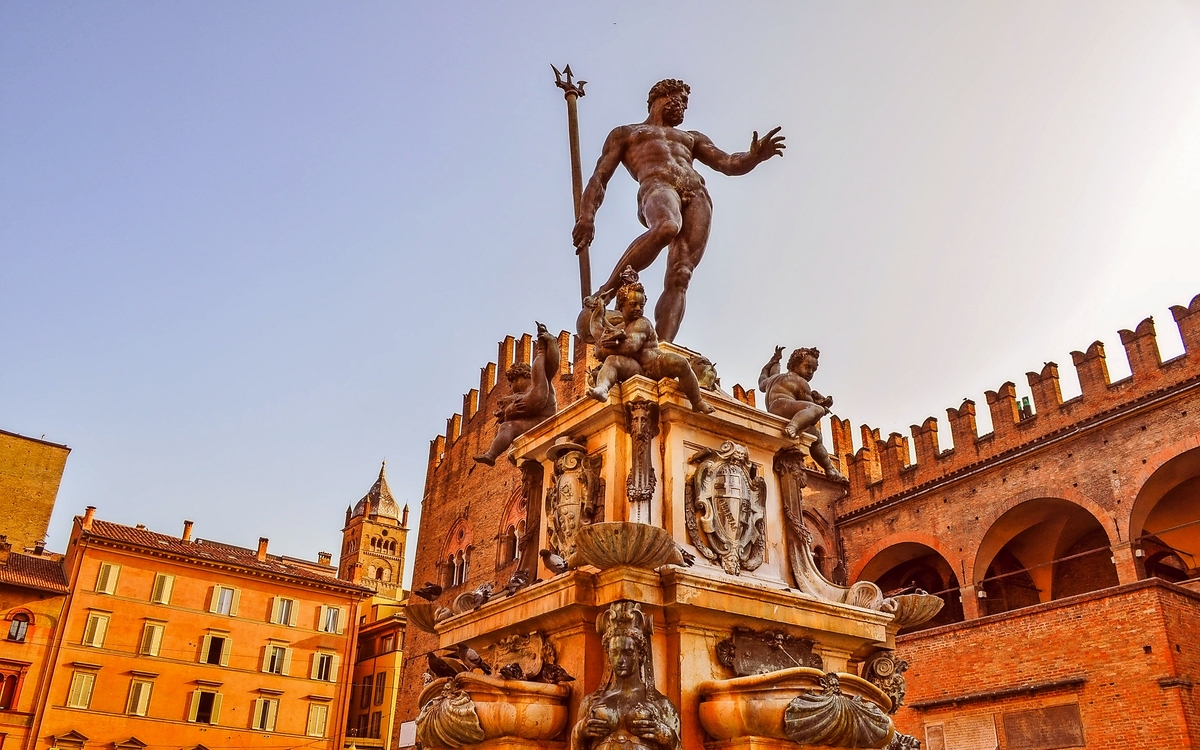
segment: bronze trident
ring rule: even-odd
[[[577,99],[585,95],[584,88],[586,81],[574,82],[569,64],[561,72],[552,65],[556,78],[556,85],[563,90],[567,105],[572,174],[572,183],[575,219],[578,220],[582,193],[582,176],[580,156],[577,103]],[[581,291],[581,299],[591,295],[590,252],[587,244],[576,249],[579,260]]]

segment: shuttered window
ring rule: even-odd
[[[210,724],[217,724],[219,720],[222,701],[222,697],[220,693],[209,690],[198,689],[193,691],[190,702],[188,722]]]
[[[133,679],[131,684],[126,713],[130,715],[143,716],[147,715],[153,683],[147,680]]]
[[[141,655],[158,656],[160,651],[165,628],[164,625],[157,623],[146,623],[144,627],[139,647],[139,652]]]
[[[82,645],[94,647],[103,647],[108,625],[109,619],[108,615],[91,613],[88,617],[82,641]]]
[[[318,630],[322,632],[341,634],[344,629],[344,625],[346,617],[344,608],[326,606],[322,605],[319,612]]]
[[[291,626],[295,626],[298,609],[298,603],[296,600],[284,597],[274,597],[272,605],[271,622],[275,624],[279,624]]]
[[[199,662],[227,666],[231,652],[232,640],[226,635],[209,634],[202,636]]]
[[[327,681],[335,681],[337,678],[339,659],[338,655],[325,652],[316,652],[313,657],[311,673],[310,678],[314,680]]]
[[[175,576],[161,573],[157,573],[152,590],[151,601],[160,604],[170,604],[173,589],[174,577]]]
[[[277,699],[264,698],[255,699],[252,711],[252,728],[257,730],[274,731],[277,717],[279,702]]]
[[[70,689],[67,700],[67,706],[75,708],[89,708],[95,680],[95,674],[91,672],[84,672],[78,671],[73,674]]]
[[[271,644],[265,647],[263,660],[262,671],[282,675],[289,675],[290,669],[292,654],[292,649],[283,646]]]
[[[381,672],[376,676],[375,683],[374,703],[378,705],[382,704],[384,698],[387,672]]]
[[[314,703],[309,705],[307,726],[306,727],[306,736],[315,737],[324,737],[328,715],[328,706]]]
[[[211,588],[209,612],[213,613],[232,616],[236,616],[240,599],[240,590],[224,586],[215,586]]]
[[[114,595],[121,568],[121,566],[105,562],[101,562],[94,590],[98,593]]]

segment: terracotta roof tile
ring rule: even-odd
[[[11,552],[6,565],[0,565],[0,583],[38,589],[58,593],[67,593],[69,589],[65,573],[60,562],[54,559]]]
[[[199,539],[185,542],[179,537],[162,534],[148,530],[95,519],[88,536],[139,546],[151,550],[158,550],[199,560],[233,565],[254,570],[288,576],[308,581],[331,584],[372,593],[369,589],[336,578],[336,569],[331,568],[329,576],[315,572],[308,568],[285,561],[282,556],[268,554],[265,561],[258,561],[255,550],[223,543]]]

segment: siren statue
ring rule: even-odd
[[[518,363],[507,369],[506,376],[513,388],[513,393],[500,399],[494,415],[499,423],[496,436],[486,452],[474,457],[475,461],[490,466],[494,465],[496,459],[508,449],[517,437],[543,421],[554,416],[557,410],[556,396],[553,386],[553,380],[559,369],[560,355],[558,343],[542,323],[536,321],[537,335],[533,365]]]
[[[790,419],[784,430],[787,437],[796,438],[803,432],[816,437],[810,448],[811,457],[831,479],[846,480],[835,466],[824,445],[816,425],[822,417],[829,413],[833,403],[833,398],[824,396],[811,388],[810,381],[818,367],[819,350],[815,348],[797,348],[789,358],[786,372],[779,372],[784,347],[777,345],[773,356],[763,368],[759,380],[759,389],[764,393],[767,412]]]
[[[660,340],[673,343],[684,315],[686,292],[692,273],[704,254],[710,231],[712,203],[703,178],[692,165],[694,160],[726,175],[742,175],[774,156],[782,156],[785,145],[777,127],[760,139],[755,131],[748,152],[729,154],[721,151],[704,133],[680,130],[691,88],[681,80],[661,80],[650,89],[648,104],[649,114],[644,122],[617,127],[609,133],[593,174],[584,190],[573,232],[574,246],[583,254],[595,236],[595,215],[602,202],[608,181],[621,163],[638,183],[638,218],[648,230],[633,241],[597,293],[606,302],[613,298],[622,284],[621,274],[628,265],[640,272],[650,266],[666,246],[668,250],[664,289],[655,308],[656,331]]]

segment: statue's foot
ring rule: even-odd
[[[585,395],[602,403],[607,403],[609,394],[607,389],[601,389],[594,387],[588,389]]]
[[[825,467],[825,475],[829,478],[838,481],[848,482],[848,478],[844,475],[834,466]]]
[[[795,439],[799,437],[800,432],[793,423],[789,423],[783,430],[784,434],[790,438]]]
[[[693,405],[693,411],[706,414],[715,412],[715,408],[704,399],[700,397]]]
[[[488,466],[495,466],[495,458],[492,457],[486,454],[482,454],[473,457],[473,460],[479,463],[484,464]]]

